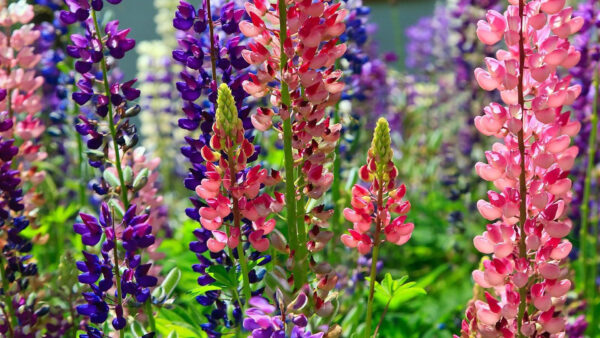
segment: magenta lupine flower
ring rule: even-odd
[[[496,58],[486,58],[487,70],[475,69],[475,77],[484,90],[499,90],[504,105],[492,103],[484,109],[484,115],[475,118],[475,126],[484,135],[497,137],[504,142],[494,143],[491,151],[486,152],[487,163],[478,163],[475,167],[479,176],[493,183],[498,190],[488,192],[488,200],[481,200],[476,204],[482,216],[493,223],[487,225],[487,231],[474,239],[475,247],[482,253],[492,255],[491,259],[483,262],[484,269],[473,271],[474,281],[487,291],[483,300],[476,300],[468,312],[462,331],[463,338],[471,335],[534,336],[547,334],[558,335],[565,331],[565,322],[562,305],[571,286],[567,270],[561,264],[573,247],[566,237],[573,226],[565,213],[572,198],[571,183],[568,175],[578,151],[577,147],[569,145],[580,128],[580,122],[570,120],[570,111],[563,112],[563,106],[572,104],[582,90],[579,85],[570,86],[571,76],[561,78],[558,73],[558,67],[570,68],[579,62],[580,53],[566,40],[583,26],[582,18],[572,16],[572,8],[564,8],[564,0],[536,1],[513,1],[504,14],[492,10],[478,23],[477,34],[482,42],[492,46],[503,38],[509,50],[498,50]]]
[[[335,70],[335,62],[346,52],[346,45],[338,42],[346,27],[344,22],[347,12],[340,8],[341,3],[332,4],[325,1],[309,2],[294,2],[287,10],[287,37],[283,46],[287,63],[282,70],[279,39],[280,29],[278,20],[279,12],[278,5],[261,0],[246,4],[246,11],[251,20],[239,22],[241,32],[253,40],[248,45],[249,49],[242,51],[243,58],[258,69],[256,74],[249,74],[250,79],[243,82],[243,89],[255,98],[260,98],[270,94],[269,102],[278,109],[260,108],[251,118],[255,128],[263,132],[272,127],[272,118],[277,112],[283,120],[290,119],[292,135],[291,143],[295,166],[299,168],[299,183],[296,189],[301,205],[306,203],[306,199],[320,199],[333,183],[333,176],[328,167],[340,136],[341,125],[333,123],[327,112],[327,108],[335,105],[340,99],[344,87],[341,70]],[[318,206],[310,210],[302,210],[307,216],[299,219],[298,236],[308,232],[308,239],[298,253],[289,253],[305,256],[307,251],[312,253],[320,251],[333,236],[332,232],[326,230],[331,213]],[[318,276],[323,282],[337,277],[331,271]],[[290,99],[289,106],[282,101],[281,87],[284,83],[288,90],[284,95]],[[297,259],[311,261],[306,256]],[[298,243],[305,242],[304,237]]]
[[[250,221],[252,225],[251,231],[248,235],[248,240],[255,250],[263,252],[269,248],[269,241],[266,237],[275,227],[275,219],[266,219],[279,212],[283,207],[283,197],[277,193],[275,198],[265,193],[260,193],[261,186],[277,184],[280,178],[277,172],[270,174],[259,165],[248,167],[248,159],[254,155],[255,148],[244,135],[244,129],[238,115],[231,92],[226,84],[222,84],[219,88],[218,105],[215,124],[213,124],[213,135],[209,144],[202,147],[201,152],[206,164],[205,177],[196,188],[197,195],[206,202],[206,206],[199,208],[200,222],[204,229],[211,231],[213,236],[205,243],[211,252],[219,252],[227,246],[231,249],[236,248],[240,242],[242,233],[240,228],[232,227],[228,230],[229,235],[222,229],[225,219],[235,211],[234,217],[239,220],[242,216]]]
[[[279,106],[281,94],[278,87],[269,86],[269,82],[283,80],[287,83],[293,100],[303,101],[299,91],[305,87],[307,104],[316,106],[317,114],[326,107],[335,104],[339,99],[344,86],[339,80],[342,71],[334,71],[335,61],[343,55],[346,49],[345,44],[338,44],[338,39],[345,29],[344,19],[347,11],[340,9],[340,3],[332,4],[322,1],[314,3],[296,2],[287,10],[288,37],[284,46],[289,62],[284,72],[284,79],[279,78],[280,63],[278,39],[279,25],[275,19],[278,15],[277,7],[263,0],[259,0],[246,4],[246,11],[252,21],[241,21],[240,26],[241,33],[255,40],[248,45],[249,49],[242,52],[243,57],[248,63],[258,67],[257,75],[251,74],[251,79],[243,83],[244,88],[250,95],[259,98],[271,92],[273,105]],[[303,115],[311,113],[308,105],[306,111],[299,111]],[[312,121],[316,116],[302,116]],[[281,112],[282,116],[289,112]],[[295,57],[299,58],[296,64]]]
[[[398,171],[392,160],[393,152],[390,139],[388,123],[385,119],[380,118],[376,127],[372,145],[368,152],[367,163],[359,169],[360,179],[371,184],[368,188],[358,184],[352,188],[352,198],[351,202],[352,208],[344,209],[344,215],[347,220],[353,223],[353,228],[348,230],[350,234],[341,235],[341,240],[348,247],[355,248],[363,255],[370,253],[373,247],[382,244],[384,235],[387,241],[397,245],[403,245],[410,239],[415,224],[405,222],[411,206],[410,202],[403,199],[407,189],[403,184],[398,186],[396,180]],[[392,219],[392,214],[399,215]],[[372,228],[375,223],[374,233]]]

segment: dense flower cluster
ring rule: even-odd
[[[275,228],[275,219],[266,219],[273,213],[278,213],[283,208],[283,198],[281,194],[277,194],[275,198],[259,193],[260,186],[276,184],[279,180],[279,176],[276,172],[270,175],[267,171],[259,166],[247,168],[247,163],[251,162],[256,158],[254,146],[244,136],[245,131],[239,118],[231,92],[226,84],[221,84],[219,88],[216,122],[213,126],[213,135],[209,144],[202,147],[201,152],[206,164],[206,176],[196,188],[197,195],[206,202],[206,206],[199,208],[200,222],[204,229],[212,231],[213,237],[206,242],[207,248],[212,252],[219,252],[227,246],[232,249],[239,245],[241,238],[241,230],[239,226],[242,217],[252,222],[252,230],[248,237],[248,241],[257,251],[264,252],[269,248],[269,241],[264,236],[269,234]],[[237,226],[229,229],[227,233],[221,230],[224,221],[232,212]],[[227,191],[229,196],[224,195],[221,191]]]
[[[4,51],[1,59],[0,88],[7,90],[7,99],[0,103],[0,110],[5,112],[2,120],[12,119],[15,127],[6,131],[7,138],[17,137],[23,142],[18,142],[18,164],[22,180],[31,182],[33,186],[25,191],[23,196],[26,214],[32,214],[37,207],[43,203],[40,195],[36,192],[35,187],[44,180],[45,172],[38,169],[32,162],[46,159],[46,154],[38,140],[46,128],[38,115],[42,108],[41,96],[37,92],[44,82],[44,78],[38,75],[36,68],[42,56],[36,52],[35,46],[40,36],[40,32],[36,30],[32,21],[34,15],[32,6],[23,1],[18,1],[2,8],[0,25],[6,29],[0,36],[0,48]]]
[[[335,69],[335,62],[346,52],[346,44],[337,42],[346,28],[345,21],[347,11],[341,8],[341,3],[333,4],[323,1],[312,3],[298,1],[285,8],[286,18],[284,24],[274,19],[284,12],[279,6],[261,0],[246,4],[246,12],[250,19],[240,22],[240,31],[252,40],[242,54],[244,60],[257,68],[257,74],[249,74],[250,79],[243,82],[243,89],[257,99],[270,94],[269,102],[278,109],[260,108],[252,117],[253,126],[260,131],[267,131],[272,125],[275,112],[284,120],[281,130],[287,154],[286,182],[289,196],[292,188],[300,198],[287,196],[288,214],[295,213],[293,223],[288,219],[290,241],[294,241],[290,255],[296,255],[295,277],[301,284],[304,279],[301,275],[310,260],[306,254],[320,251],[333,236],[333,232],[324,230],[328,225],[327,221],[331,214],[321,205],[306,211],[307,200],[319,200],[333,183],[333,174],[327,169],[340,136],[341,125],[331,121],[326,108],[336,105],[340,98],[345,85],[340,79],[343,71]],[[325,283],[336,275],[331,271],[319,275],[320,281]],[[298,167],[298,185],[294,180],[293,167]]]
[[[119,296],[125,298],[128,294],[139,303],[144,303],[150,295],[150,288],[157,284],[157,278],[148,274],[152,264],[142,264],[139,251],[154,244],[155,239],[152,233],[152,227],[148,222],[148,214],[136,214],[136,205],[132,205],[125,213],[120,224],[116,225],[108,205],[103,202],[99,219],[84,213],[80,214],[83,223],[74,224],[74,231],[81,235],[83,244],[89,246],[96,246],[104,233],[105,239],[101,246],[101,257],[83,250],[85,260],[77,263],[77,267],[81,272],[79,279],[80,283],[88,284],[92,291],[83,293],[87,304],[78,306],[77,310],[80,314],[90,317],[91,323],[102,324],[108,318],[109,306],[107,302],[107,293],[113,286],[114,280],[113,271],[117,271],[113,265],[119,264],[112,259],[118,257],[117,248],[119,241],[125,250],[125,270],[117,273],[116,285],[120,290]],[[115,306],[115,318],[111,321],[114,329],[119,330],[123,329],[126,323],[122,305],[120,301]]]
[[[270,256],[261,256],[259,252],[265,252],[269,247],[268,235],[274,230],[276,220],[269,217],[283,209],[283,196],[276,193],[275,198],[260,192],[261,187],[275,184],[280,180],[277,171],[270,174],[259,165],[252,167],[247,165],[256,159],[254,146],[247,138],[231,92],[226,83],[219,86],[216,117],[211,142],[200,149],[206,165],[205,176],[195,190],[201,201],[198,211],[202,228],[195,231],[197,241],[190,243],[190,249],[196,253],[201,263],[194,266],[194,270],[203,274],[197,281],[203,286],[215,281],[208,273],[213,262],[201,255],[208,251],[216,263],[231,267],[234,258],[240,266],[243,282],[243,292],[247,302],[254,292],[249,285],[261,281],[267,271],[259,267],[270,261]],[[210,291],[196,299],[205,306],[215,303],[218,308],[226,308],[226,304],[219,298],[220,294],[216,291]],[[209,323],[202,328],[210,334],[215,334],[216,322],[226,315],[224,311],[221,315],[208,315]],[[241,321],[241,307],[243,300],[238,298],[233,305],[233,324]],[[255,251],[248,256],[250,260],[265,258],[258,262],[258,269],[248,269],[247,252],[246,241]]]
[[[208,26],[207,9],[201,8],[197,10],[189,3],[181,1],[173,21],[174,26],[182,37],[178,39],[178,47],[173,53],[173,58],[184,66],[184,70],[180,73],[181,81],[177,83],[177,88],[185,102],[183,109],[186,117],[179,120],[179,126],[186,130],[193,131],[199,128],[202,133],[201,141],[207,143],[214,121],[217,94],[216,81],[221,80],[231,88],[239,112],[246,128],[249,126],[249,106],[243,106],[244,99],[248,96],[241,86],[243,81],[247,78],[246,71],[248,64],[242,57],[241,53],[246,47],[242,45],[238,27],[243,10],[236,8],[232,1],[224,5],[220,8],[221,35],[216,33],[212,45],[207,33]],[[192,139],[186,139],[189,145],[181,150],[193,165],[200,154]],[[214,71],[207,71],[204,67],[204,59],[206,55],[215,59],[210,61],[214,66]],[[196,189],[191,176],[186,185],[189,189]],[[202,97],[208,99],[208,104],[197,104],[196,101]],[[220,80],[212,77],[220,75]],[[212,8],[216,12],[218,8]]]
[[[135,40],[128,38],[129,29],[119,30],[117,21],[109,21],[103,26],[99,25],[97,14],[103,7],[103,1],[67,1],[70,10],[61,12],[60,17],[65,24],[81,23],[85,29],[85,35],[71,34],[72,45],[67,46],[67,54],[76,60],[75,69],[81,76],[77,83],[78,91],[71,96],[78,105],[91,107],[95,114],[80,115],[76,129],[82,136],[87,137],[88,157],[90,165],[100,169],[102,177],[92,185],[93,190],[104,199],[100,207],[100,218],[80,212],[81,222],[74,225],[74,231],[82,236],[82,243],[88,247],[83,252],[84,260],[76,263],[80,272],[79,281],[88,285],[91,290],[83,293],[86,303],[77,307],[78,313],[88,317],[92,323],[99,325],[108,319],[110,308],[115,308],[111,326],[116,330],[122,330],[126,325],[127,306],[150,303],[150,289],[157,285],[158,279],[153,275],[152,264],[142,262],[142,252],[155,247],[155,232],[165,225],[165,213],[161,197],[157,195],[156,183],[157,173],[152,173],[160,161],[147,159],[142,148],[135,148],[138,142],[137,127],[128,119],[140,113],[140,106],[128,107],[128,103],[137,99],[141,92],[134,88],[135,79],[121,83],[119,77],[109,74],[109,67],[114,67],[115,59],[120,59],[135,46]],[[87,329],[88,336],[95,337],[99,330],[89,325]],[[103,237],[99,256],[92,252]],[[114,299],[108,295],[114,286]],[[121,0],[108,0],[114,5]],[[153,313],[147,312],[146,316],[152,317]],[[151,311],[150,305],[145,311]],[[151,254],[151,258],[159,257]]]
[[[392,160],[393,154],[387,121],[381,118],[378,122],[376,127],[372,145],[369,150],[367,162],[360,170],[360,176],[363,181],[371,183],[369,189],[357,184],[352,189],[352,208],[344,209],[344,215],[347,220],[353,223],[353,229],[349,230],[350,234],[342,235],[341,240],[346,246],[357,249],[363,255],[370,253],[373,247],[379,245],[382,239],[379,235],[384,234],[386,240],[397,245],[402,245],[410,239],[414,227],[413,223],[405,223],[410,207],[410,202],[402,200],[406,192],[405,185],[396,186],[397,170]],[[395,219],[390,218],[392,213],[400,214]],[[373,223],[375,223],[375,232],[371,231]]]
[[[41,109],[41,102],[37,91],[43,83],[43,78],[37,75],[35,68],[41,57],[35,50],[34,46],[40,34],[32,27],[33,7],[24,1],[19,1],[8,5],[4,2],[0,2],[0,26],[4,29],[0,34],[0,48],[2,52],[0,59],[0,163],[0,238],[2,255],[0,262],[0,278],[2,282],[4,301],[2,308],[0,331],[2,335],[23,336],[36,331],[37,315],[33,302],[24,307],[26,293],[31,277],[37,275],[37,265],[31,258],[32,242],[22,234],[34,219],[34,211],[39,201],[34,189],[44,178],[44,172],[31,165],[35,161],[44,159],[45,154],[36,140],[45,129],[37,115]],[[25,190],[25,182],[31,182],[33,187]]]
[[[273,199],[264,194],[257,198],[261,183],[270,178],[265,170],[259,167],[247,168],[246,164],[256,160],[260,151],[260,147],[252,145],[251,126],[249,115],[252,106],[243,102],[249,95],[242,89],[242,83],[248,76],[248,63],[240,56],[245,47],[238,26],[244,11],[233,2],[210,4],[196,10],[191,4],[181,0],[172,22],[175,28],[178,46],[173,52],[173,59],[183,66],[176,87],[184,101],[183,110],[185,117],[178,121],[179,127],[187,131],[197,131],[194,136],[185,136],[186,145],[181,148],[181,153],[190,161],[191,167],[184,183],[186,188],[196,192],[190,199],[194,206],[185,210],[190,218],[200,222],[203,227],[193,231],[197,241],[190,243],[190,250],[196,253],[201,263],[194,265],[194,270],[201,274],[197,282],[203,286],[216,281],[208,274],[212,266],[220,265],[229,270],[240,268],[244,285],[242,294],[246,300],[255,292],[261,293],[260,289],[252,291],[249,285],[261,281],[266,271],[261,266],[270,261],[270,256],[250,250],[250,246],[263,252],[270,243],[263,236],[272,230],[275,220],[264,221],[270,211],[261,207],[276,203]],[[244,301],[236,297],[231,303],[226,302],[223,292],[209,291],[195,298],[204,306],[214,305],[217,309],[207,316],[208,322],[202,325],[202,329],[210,335],[220,335],[219,325],[221,321],[228,327],[240,326],[243,313],[241,307]],[[215,121],[219,107],[217,89],[219,81],[225,86],[221,89],[229,98],[221,98],[229,107],[223,107],[219,114],[227,113],[227,121]],[[235,195],[219,193],[222,186],[232,187],[237,186]],[[246,259],[261,260],[257,268],[248,270]],[[226,124],[229,131],[235,130],[235,135],[222,134]],[[220,138],[224,141],[229,138],[229,144],[212,143]],[[235,163],[228,163],[233,156],[237,157]],[[226,231],[221,229],[224,222]]]
[[[572,104],[582,90],[579,85],[570,86],[571,77],[559,77],[557,67],[571,68],[580,60],[580,54],[566,39],[582,27],[584,19],[572,16],[572,8],[563,8],[565,1],[512,1],[504,15],[492,10],[477,25],[477,35],[482,42],[491,46],[503,38],[509,49],[497,51],[497,58],[486,58],[487,70],[475,69],[476,80],[484,90],[498,89],[506,107],[498,103],[492,103],[484,109],[484,115],[475,118],[475,125],[482,134],[501,138],[504,143],[494,143],[492,151],[486,152],[487,164],[478,163],[475,170],[484,180],[492,182],[499,191],[488,191],[489,201],[480,200],[477,205],[482,216],[493,223],[487,225],[487,231],[474,239],[475,247],[484,254],[493,254],[492,259],[484,261],[484,269],[473,271],[473,277],[480,286],[491,291],[485,293],[485,299],[475,301],[473,310],[467,312],[467,320],[463,322],[462,334],[465,338],[472,334],[514,336],[558,335],[565,330],[565,321],[561,308],[571,284],[560,262],[569,254],[572,246],[566,238],[572,226],[565,213],[571,200],[571,180],[567,177],[579,149],[569,144],[580,128],[579,122],[570,120],[570,112],[562,112],[563,106]]]

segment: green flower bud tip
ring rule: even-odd
[[[375,129],[374,136],[372,141],[371,150],[376,162],[378,170],[383,170],[387,165],[392,158],[393,154],[393,150],[391,148],[391,142],[390,131],[388,121],[384,118],[379,118]]]
[[[236,128],[241,125],[241,121],[238,116],[238,113],[235,102],[230,89],[227,84],[221,84],[218,89],[218,94],[216,116],[216,121],[217,125],[227,136],[232,137]]]

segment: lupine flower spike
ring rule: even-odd
[[[365,337],[370,337],[373,306],[374,286],[376,275],[376,267],[380,245],[386,241],[390,242],[399,246],[404,244],[410,239],[415,224],[405,222],[407,218],[406,214],[410,211],[410,202],[403,199],[406,192],[406,186],[396,184],[397,170],[392,160],[393,155],[388,121],[381,117],[377,122],[371,146],[368,152],[367,164],[360,168],[360,179],[370,184],[368,188],[358,184],[352,188],[351,208],[344,209],[344,215],[347,220],[353,223],[353,228],[348,230],[350,234],[341,235],[342,242],[350,248],[356,248],[360,254],[365,255],[372,252],[372,261],[370,275],[370,288],[368,300]],[[392,214],[399,215],[392,219]]]
[[[252,167],[247,166],[255,151],[254,147],[244,135],[244,129],[230,89],[226,84],[221,84],[218,91],[218,101],[213,134],[209,144],[200,149],[206,164],[206,176],[196,188],[196,193],[207,204],[199,209],[200,221],[204,229],[212,232],[212,236],[204,243],[205,247],[213,253],[217,253],[225,249],[231,250],[236,249],[244,280],[243,291],[247,301],[251,294],[248,276],[249,272],[247,264],[242,236],[246,234],[247,240],[254,249],[264,253],[269,247],[268,234],[275,228],[275,219],[269,219],[271,215],[280,212],[283,206],[283,199],[280,194],[274,198],[260,191],[261,186],[274,184],[279,181],[277,172],[271,175],[259,165]],[[242,228],[242,217],[251,222],[247,232]],[[222,226],[229,220],[233,215],[232,223]]]
[[[480,252],[493,256],[484,262],[483,269],[472,272],[475,282],[485,289],[485,297],[474,302],[474,309],[469,310],[462,327],[462,337],[483,336],[526,337],[541,336],[560,337],[564,335],[565,323],[563,308],[567,292],[571,287],[567,269],[561,265],[573,246],[566,238],[573,226],[566,213],[572,197],[571,180],[567,178],[579,149],[569,144],[580,128],[579,122],[570,120],[570,111],[563,112],[563,106],[572,104],[582,91],[579,85],[570,86],[571,76],[559,77],[559,67],[570,68],[579,62],[580,54],[567,40],[583,26],[583,18],[573,16],[571,7],[564,8],[565,0],[536,1],[512,0],[506,12],[502,14],[492,10],[477,25],[477,35],[482,42],[492,46],[503,38],[509,50],[498,50],[496,58],[486,58],[487,69],[475,69],[475,77],[484,90],[499,90],[505,105],[492,103],[484,109],[484,115],[475,118],[475,126],[483,135],[494,136],[504,141],[494,144],[491,151],[486,152],[487,163],[477,163],[475,170],[484,180],[493,182],[498,191],[488,191],[488,201],[481,200],[476,204],[481,215],[492,223],[487,225],[487,231],[474,239],[474,245]]]
[[[32,162],[45,159],[45,154],[36,140],[46,129],[37,115],[42,107],[40,97],[37,92],[44,81],[42,77],[37,75],[35,67],[42,57],[35,52],[35,44],[40,35],[31,22],[34,16],[33,7],[22,0],[7,5],[7,1],[0,1],[0,48],[2,52],[0,59],[0,252],[0,279],[2,291],[2,299],[0,319],[0,335],[12,337],[28,337],[39,332],[36,326],[40,314],[34,309],[36,295],[27,290],[32,278],[37,275],[38,269],[30,254],[34,245],[23,233],[35,218],[34,210],[41,201],[34,188],[26,189],[26,184],[31,183],[35,187],[44,180],[44,173],[36,170]]]
[[[332,123],[327,108],[335,105],[340,98],[344,85],[340,80],[343,71],[335,69],[335,61],[345,53],[346,45],[338,42],[345,29],[346,10],[340,8],[341,3],[333,4],[321,0],[314,2],[294,1],[288,9],[286,1],[281,1],[276,5],[263,0],[257,0],[246,5],[246,11],[250,19],[240,22],[240,31],[254,41],[249,44],[249,49],[242,52],[244,60],[258,68],[257,74],[249,74],[250,79],[243,82],[243,90],[258,99],[270,94],[270,103],[278,109],[260,108],[252,118],[252,122],[256,129],[264,131],[271,127],[274,114],[278,113],[284,122],[277,129],[281,131],[284,144],[288,233],[294,272],[293,279],[297,290],[307,282],[307,268],[314,268],[314,259],[307,254],[320,251],[333,236],[332,232],[322,229],[328,227],[327,219],[331,215],[320,206],[306,211],[310,199],[319,200],[330,187],[333,181],[333,176],[328,167],[340,136],[341,125]],[[294,173],[299,167],[298,178]]]
[[[77,83],[78,91],[71,95],[75,103],[82,106],[93,102],[92,110],[95,114],[80,115],[76,129],[87,141],[89,163],[103,174],[91,184],[95,193],[103,199],[98,217],[85,213],[80,213],[81,222],[73,226],[74,231],[81,235],[82,243],[87,247],[83,252],[84,260],[76,263],[80,271],[79,282],[89,285],[89,291],[83,293],[86,304],[77,307],[78,313],[89,318],[90,322],[99,327],[87,326],[87,334],[81,337],[95,337],[103,334],[100,330],[113,308],[112,328],[123,338],[127,323],[126,314],[143,305],[151,332],[156,332],[151,303],[151,288],[157,285],[158,278],[152,275],[152,263],[142,263],[144,249],[156,247],[153,225],[162,225],[160,200],[153,185],[155,178],[150,172],[159,163],[145,163],[142,148],[135,149],[138,139],[136,128],[129,119],[137,115],[141,110],[138,105],[129,107],[129,103],[137,99],[141,92],[133,87],[136,79],[122,83],[108,70],[114,70],[114,59],[120,59],[135,46],[135,40],[127,38],[130,29],[119,30],[117,21],[109,21],[102,27],[98,19],[98,13],[103,7],[103,0],[85,1],[67,0],[68,10],[61,12],[60,19],[67,24],[81,23],[86,29],[85,35],[73,34],[71,38],[73,44],[67,47],[67,54],[76,60],[75,69],[82,77]],[[99,256],[95,247],[102,240]],[[112,4],[118,4],[121,0],[106,0]],[[114,288],[114,297],[110,296]]]

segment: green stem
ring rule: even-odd
[[[242,272],[243,292],[245,300],[245,304],[247,304],[251,297],[251,290],[249,280],[249,270],[243,246],[241,223],[241,216],[238,198],[231,194],[230,194],[233,204],[234,227],[237,229],[239,236],[239,240],[237,245],[238,257]],[[230,171],[231,190],[235,189],[237,173],[236,168],[236,162],[234,159],[234,153],[233,149],[228,150],[229,167]]]
[[[217,81],[216,64],[216,52],[214,44],[214,32],[211,9],[211,4],[210,0],[206,0],[207,4],[207,14],[209,27],[210,39],[210,48],[211,66],[212,76],[215,83],[216,88]],[[215,109],[216,111],[216,106]]]
[[[243,288],[243,292],[245,300],[245,304],[247,304],[251,297],[251,292],[249,280],[249,271],[247,262],[244,251],[243,244],[241,240],[241,234],[240,236],[240,240],[237,247],[239,260],[242,272]]]
[[[103,75],[104,88],[108,103],[108,117],[109,127],[112,139],[115,156],[115,165],[119,178],[120,183],[121,197],[125,210],[129,209],[128,190],[124,178],[123,171],[121,165],[121,158],[119,146],[117,141],[116,128],[114,121],[113,110],[111,99],[110,85],[108,79],[108,69],[105,56],[101,60],[101,67]],[[96,12],[93,8],[91,11],[94,24],[99,43],[100,50],[104,51],[103,38],[98,24]]]
[[[113,258],[115,266],[114,267],[114,271],[116,279],[116,283],[117,303],[120,308],[122,308],[122,297],[121,282],[120,271],[118,261],[119,260],[118,255],[118,241],[116,233],[116,228],[114,218],[112,219],[113,241],[114,241]],[[124,329],[119,330],[119,334],[120,338],[124,338]],[[114,210],[112,210],[112,214],[114,214]]]
[[[155,320],[153,314],[152,306],[151,302],[151,298],[149,298],[144,304],[144,310],[149,322],[151,332],[155,333],[156,334],[157,332]]]
[[[386,305],[383,311],[377,326],[376,325],[375,331],[373,337],[376,338],[378,334],[380,328],[383,322],[385,315],[386,315],[390,305],[392,298],[391,296]]]
[[[101,67],[102,71],[104,88],[108,103],[108,113],[109,127],[111,134],[115,156],[115,165],[120,181],[121,197],[125,210],[129,209],[128,190],[124,178],[123,171],[121,166],[120,149],[117,141],[116,128],[114,121],[113,110],[111,99],[110,85],[108,79],[108,69],[105,56],[103,56],[101,60]],[[118,240],[116,234],[116,229],[113,218],[113,223],[112,225],[114,237],[114,258],[116,283],[117,299],[118,306],[122,308],[122,296],[120,274],[118,260]],[[93,8],[91,12],[94,25],[99,43],[100,50],[104,51],[103,39],[97,18],[96,12]],[[124,330],[119,330],[119,337],[124,338]],[[114,209],[112,213],[114,214]]]
[[[377,212],[376,225],[374,237],[374,245],[371,259],[370,278],[369,285],[368,304],[366,317],[365,338],[371,337],[372,316],[373,312],[374,290],[376,275],[376,269],[379,251],[380,237],[382,222],[381,215],[383,203],[383,184],[380,184],[377,200]],[[383,182],[380,176],[379,182]]]
[[[12,325],[17,325],[18,321],[16,316],[12,302],[12,299],[10,295],[9,288],[9,283],[6,277],[5,262],[4,258],[0,255],[0,278],[2,282],[2,286],[4,294],[4,299],[6,310],[8,313],[8,317],[6,318],[8,326],[10,337],[14,336]]]
[[[520,176],[519,178],[520,192],[519,227],[520,232],[519,243],[519,257],[523,258],[527,258],[524,230],[524,225],[527,219],[527,213],[526,198],[527,194],[525,160],[525,144],[524,137],[525,117],[526,113],[525,106],[523,80],[525,57],[523,28],[524,6],[525,8],[524,0],[519,0],[519,16],[521,23],[519,33],[519,60],[518,93],[518,102],[521,109],[521,128],[518,133],[518,145],[520,157]],[[527,292],[528,284],[519,289],[520,299],[517,318],[517,325],[518,329],[517,336],[522,337],[521,328],[527,304]]]
[[[590,307],[588,323],[591,323],[591,336],[595,337],[598,331],[597,304],[598,300],[596,282],[598,258],[598,226],[593,226],[592,236],[588,235],[589,204],[591,188],[591,183],[594,175],[594,163],[596,151],[598,122],[598,92],[600,88],[599,71],[597,64],[594,74],[594,89],[595,91],[592,110],[592,114],[590,118],[591,130],[588,142],[588,157],[584,187],[581,216],[580,240],[581,244],[580,259],[582,263],[582,271],[584,283],[584,290],[591,305]],[[589,248],[591,255],[589,260],[586,259],[588,250],[587,245],[588,239],[590,243]]]
[[[280,28],[279,36],[280,42],[281,101],[282,105],[281,109],[288,110],[290,117],[283,119],[284,163],[285,161],[287,222],[289,243],[291,251],[296,255],[299,249],[298,244],[298,236],[296,203],[296,193],[294,169],[294,162],[292,148],[291,108],[291,100],[288,86],[284,79],[284,74],[287,67],[287,56],[284,50],[284,46],[287,35],[287,6],[285,0],[278,0]],[[302,270],[300,264],[294,264],[294,284],[296,289],[299,289],[304,283]]]

